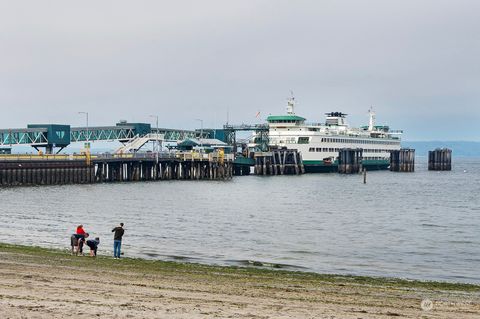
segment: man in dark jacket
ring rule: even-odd
[[[123,228],[124,224],[120,222],[120,226],[116,227],[111,231],[114,232],[114,258],[120,258],[121,252],[121,248],[122,238],[124,234],[124,230]]]

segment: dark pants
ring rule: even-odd
[[[98,247],[96,243],[89,241],[86,242],[86,243],[89,248],[94,252],[94,256],[98,255],[97,254],[97,249]]]

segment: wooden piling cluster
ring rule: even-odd
[[[346,148],[339,150],[338,167],[338,172],[342,174],[356,174],[362,171],[362,167],[363,149],[354,149]]]
[[[255,152],[254,156],[255,164],[255,175],[297,175],[304,174],[305,171],[301,154],[297,150],[287,149],[276,149],[269,152]]]
[[[447,148],[439,149],[439,148],[432,151],[429,151],[428,156],[428,170],[437,171],[450,171],[452,168],[451,162],[452,160],[452,150]]]
[[[194,160],[188,161],[176,159],[166,160],[163,159],[158,162],[149,160],[135,161],[130,160],[110,161],[103,161],[96,164],[96,182],[114,182],[137,181],[172,180],[209,180],[230,179],[233,175],[233,163],[229,162],[221,163],[204,160]]]
[[[87,165],[85,161],[68,161],[30,162],[21,161],[23,162],[16,162],[0,163],[0,185],[5,186],[30,185],[50,185],[73,184],[86,184],[95,182],[95,167],[93,164]]]
[[[415,149],[404,148],[399,150],[394,150],[390,152],[390,171],[397,172],[414,172],[415,168]]]
[[[220,157],[210,154],[199,154],[202,156],[180,156],[176,154],[158,158],[149,154],[142,156],[126,156],[86,157],[82,159],[78,156],[73,159],[66,157],[62,159],[42,159],[38,157],[34,159],[10,158],[0,158],[0,186],[41,185],[84,184],[112,182],[164,180],[209,180],[230,179],[233,175],[233,159]]]

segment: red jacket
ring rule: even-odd
[[[86,232],[84,231],[83,227],[77,227],[76,234],[81,235],[85,235]]]

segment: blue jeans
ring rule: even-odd
[[[121,245],[122,241],[120,240],[114,240],[114,257],[116,257],[120,258],[121,250]]]

